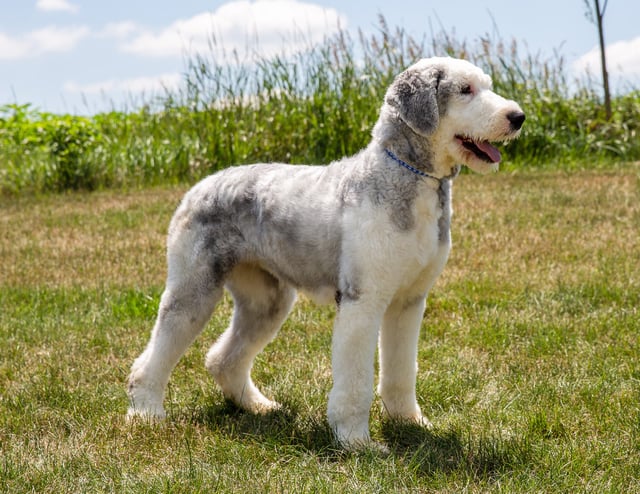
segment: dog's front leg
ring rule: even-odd
[[[421,322],[425,308],[426,297],[422,296],[412,300],[398,300],[391,304],[384,315],[379,341],[380,374],[379,379],[378,392],[382,400],[384,409],[390,417],[406,420],[430,427],[430,422],[423,416],[416,399],[416,385],[418,342]]]
[[[370,446],[369,415],[373,398],[374,362],[376,343],[382,316],[379,304],[366,304],[362,300],[348,301],[342,300],[335,322],[332,347],[332,364],[333,384],[328,403],[328,420],[339,442],[347,449],[358,449]]]

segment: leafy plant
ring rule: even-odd
[[[0,192],[53,191],[193,181],[219,169],[241,163],[279,161],[298,163],[325,163],[356,152],[367,144],[385,91],[395,75],[422,56],[447,55],[469,59],[492,76],[496,91],[520,102],[528,116],[521,138],[505,147],[506,167],[570,168],[602,166],[640,160],[640,91],[636,90],[612,98],[612,118],[608,120],[600,98],[590,82],[569,81],[563,57],[558,52],[551,57],[527,54],[515,40],[506,42],[493,33],[471,43],[443,31],[429,39],[416,40],[399,28],[391,29],[381,17],[378,31],[372,35],[359,34],[355,41],[345,31],[304,52],[265,59],[241,58],[236,54],[223,61],[213,56],[197,55],[188,60],[184,88],[128,112],[113,111],[88,117],[42,113],[27,104],[0,106]]]

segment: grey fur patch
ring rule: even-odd
[[[237,224],[238,219],[249,216],[252,208],[250,200],[245,196],[234,202],[232,208],[220,207],[217,197],[209,207],[199,209],[193,214],[191,221],[192,227],[198,230],[201,236],[201,248],[204,255],[209,261],[211,272],[211,280],[207,281],[214,284],[221,284],[238,262],[243,249],[244,237]]]
[[[443,70],[435,69],[428,74],[421,73],[414,71],[406,71],[397,76],[386,96],[386,102],[397,110],[400,118],[415,132],[423,136],[428,136],[435,132],[439,122],[439,113],[437,95],[437,91],[440,80],[443,76]]]
[[[428,174],[432,173],[434,169],[432,162],[433,158],[433,151],[429,142],[425,142],[425,139],[415,134],[408,125],[400,121],[394,132],[390,132],[387,138],[384,142],[384,147],[392,150],[396,156],[401,156],[403,161],[420,170]],[[396,162],[390,166],[397,166]]]
[[[451,179],[440,180],[440,185],[437,191],[441,214],[438,220],[438,239],[440,243],[450,243],[451,206]]]
[[[203,255],[209,257],[213,279],[222,281],[235,265],[243,263],[256,263],[272,275],[302,290],[314,291],[320,287],[337,287],[342,234],[340,221],[336,221],[340,214],[342,193],[338,184],[339,171],[328,167],[293,166],[274,164],[264,164],[229,169],[210,177],[202,187],[194,189],[188,205],[190,215],[188,225],[197,231]]]
[[[395,123],[384,128],[384,132],[381,136],[383,145],[391,150],[399,157],[416,168],[426,173],[433,173],[434,150],[429,139],[424,139],[435,131],[439,123],[440,116],[445,113],[449,97],[447,90],[441,97],[440,92],[441,81],[446,77],[446,71],[441,66],[433,66],[427,73],[410,70],[404,72],[398,76],[388,91],[386,97],[386,104],[392,108],[396,117]]]
[[[418,175],[396,169],[397,165],[394,162],[386,172],[368,177],[368,186],[366,190],[367,195],[374,205],[383,207],[387,210],[392,224],[401,232],[409,231],[415,227],[416,220],[413,211],[413,206],[418,194],[418,184],[421,179]]]
[[[437,100],[439,116],[441,118],[445,116],[447,112],[447,108],[452,94],[459,92],[459,86],[453,84],[450,80],[446,78],[446,75],[443,75],[443,79],[441,79],[438,86],[437,95]],[[443,70],[442,74],[446,74]]]
[[[397,227],[399,231],[404,232],[409,231],[415,228],[416,220],[413,211],[413,205],[417,196],[417,184],[415,187],[406,187],[406,195],[394,201],[390,204],[390,218],[393,224]]]

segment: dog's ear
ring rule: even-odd
[[[398,112],[398,116],[415,132],[426,137],[435,132],[439,122],[439,112],[437,100],[437,92],[439,83],[443,76],[442,70],[433,70],[429,72],[408,69],[397,76],[386,95],[386,102]]]

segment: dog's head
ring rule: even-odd
[[[493,92],[491,79],[480,68],[464,60],[437,57],[421,60],[398,75],[386,93],[382,116],[387,115],[396,121],[400,120],[410,128],[415,137],[429,140],[433,166],[440,169],[450,168],[457,164],[463,164],[480,173],[497,169],[502,155],[490,142],[501,142],[516,138],[525,119],[525,115],[517,103],[502,97]]]

